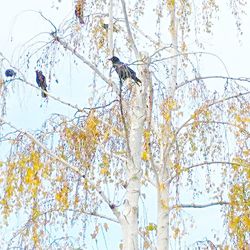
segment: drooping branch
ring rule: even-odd
[[[246,82],[250,82],[250,78],[248,77],[234,77],[224,76],[220,76],[216,75],[218,76],[202,76],[196,77],[190,80],[187,80],[179,84],[178,84],[176,88],[179,88],[183,86],[192,82],[197,81],[208,79],[221,79],[237,81]]]
[[[49,149],[42,143],[33,135],[27,131],[23,130],[24,129],[19,129],[15,126],[9,122],[5,121],[4,119],[0,117],[0,122],[4,124],[6,124],[13,129],[19,132],[23,135],[30,139],[33,142],[41,148],[51,157],[62,164],[67,168],[71,170],[75,173],[79,175],[81,177],[85,178],[85,173],[81,171],[82,170],[78,168],[73,165],[72,165],[62,158],[56,155],[53,151]],[[89,180],[88,181],[91,185],[96,187],[96,190],[97,192],[112,211],[113,213],[117,218],[119,221],[120,215],[120,214],[118,210],[115,206],[116,205],[112,204],[98,185],[96,185]]]
[[[211,103],[207,104],[206,107],[207,108],[217,104],[220,103],[227,101],[231,99],[237,98],[242,96],[250,94],[250,91],[246,91],[248,92],[240,93],[239,93],[235,95],[224,98],[219,99],[215,100],[212,100]],[[190,125],[190,121],[193,120],[193,116],[191,114],[190,118],[187,119],[178,129],[175,133],[175,135],[173,141],[175,141],[177,136],[183,128],[187,126],[189,123]]]
[[[60,38],[54,33],[51,34],[51,35],[55,40],[56,41],[60,44],[67,50],[69,51],[82,61],[85,64],[89,67],[103,80],[108,84],[112,86],[116,93],[119,93],[119,90],[115,83],[109,80],[106,76],[101,73],[97,67],[87,60],[79,53],[67,43]]]
[[[214,57],[218,59],[219,61],[223,66],[225,70],[228,77],[230,77],[230,75],[226,66],[222,59],[216,54],[211,52],[200,51],[194,52],[186,52],[184,53],[180,52],[179,51],[177,47],[174,48],[178,51],[178,53],[175,54],[165,58],[156,59],[151,61],[152,64],[158,62],[166,60],[170,60],[176,57],[181,57],[191,55],[200,55],[204,54],[205,55],[209,55]],[[166,48],[163,47],[162,49],[159,50],[165,49],[168,48],[166,45]],[[153,55],[157,54],[157,51],[153,53]]]
[[[210,107],[219,103],[221,103],[225,101],[227,101],[231,99],[237,98],[242,96],[250,94],[250,91],[246,91],[248,92],[240,93],[239,93],[235,95],[224,98],[218,99],[220,100],[215,100],[211,103],[207,106]]]
[[[9,122],[5,121],[4,119],[0,117],[0,121],[4,124],[7,124],[8,126],[29,138],[30,140],[36,144],[41,148],[50,156],[54,159],[61,163],[69,169],[70,169],[74,172],[81,176],[85,175],[84,174],[80,169],[70,164],[62,158],[58,156],[53,152],[49,149],[43,144],[33,135],[27,131],[23,130],[24,129],[19,129],[15,126]]]
[[[235,124],[229,122],[219,121],[207,121],[197,120],[199,121],[190,122],[186,123],[186,121],[181,127],[180,126],[181,130],[186,127],[191,126],[195,123],[196,124],[218,124],[225,125],[229,126],[234,127],[242,131],[249,136],[250,136],[250,133],[246,130],[240,127]],[[176,134],[179,134],[180,130],[179,128],[178,131],[177,130]],[[193,119],[188,120],[190,121]]]
[[[39,213],[39,215],[35,218],[31,217],[27,220],[25,224],[14,233],[12,237],[9,241],[8,246],[9,246],[8,249],[10,249],[11,242],[12,243],[15,239],[15,238],[22,234],[35,220],[41,218],[39,217],[45,216],[48,214],[50,214],[56,212],[61,213],[61,211],[57,209],[52,209],[47,211]],[[119,223],[116,219],[109,217],[103,214],[100,214],[96,212],[87,212],[83,210],[69,209],[66,210],[70,212],[85,214],[85,215],[94,216],[103,219],[108,220],[115,223]]]
[[[187,167],[183,167],[178,174],[177,174],[173,176],[169,179],[169,183],[170,183],[181,174],[185,172],[187,172],[192,169],[195,168],[202,167],[206,165],[214,165],[218,164],[233,165],[241,166],[242,165],[236,162],[222,161],[214,161],[210,162],[207,161],[197,164]]]

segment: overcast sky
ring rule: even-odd
[[[26,10],[34,10],[41,11],[51,18],[55,24],[60,24],[64,18],[70,18],[73,16],[72,5],[72,1],[63,1],[60,5],[57,1],[45,0],[24,0],[20,1],[16,0],[0,0],[0,32],[1,36],[0,43],[0,51],[16,65],[16,60],[21,47],[24,43],[39,32],[51,31],[51,27],[35,13]],[[250,50],[250,15],[244,17],[244,23],[242,27],[244,32],[243,36],[237,37],[237,32],[235,26],[235,21],[230,15],[230,11],[226,8],[221,11],[220,19],[215,21],[214,34],[205,43],[208,52],[216,53],[224,62],[231,76],[238,77],[250,77],[250,68],[249,64]],[[7,118],[19,127],[31,128],[34,129],[39,128],[42,121],[47,117],[49,113],[58,112],[62,112],[71,115],[75,112],[62,105],[50,100],[48,104],[44,103],[36,89],[18,86],[16,82],[14,87],[10,89],[7,101],[7,110],[8,114]],[[74,104],[87,105],[86,95],[88,91],[87,85],[82,85],[82,81],[86,80],[86,75],[81,71],[82,63],[78,67],[70,65],[70,60],[66,60],[60,69],[63,73],[59,75],[59,84],[53,83],[52,93],[56,96],[60,96],[67,101],[71,101]],[[217,58],[209,56],[202,60],[201,71],[206,75],[226,75],[225,70]],[[218,209],[211,211],[204,216],[205,210],[201,210],[197,212],[198,224],[202,227],[206,225],[208,221],[219,221]],[[191,236],[195,239],[203,237],[209,233],[200,230],[194,230]],[[31,68],[27,75],[29,81],[35,81],[34,68]],[[218,89],[218,85],[214,84],[211,88]],[[249,5],[246,13],[250,13]],[[73,82],[77,89],[72,87]],[[3,66],[7,67],[7,63]]]

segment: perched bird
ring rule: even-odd
[[[15,71],[11,69],[7,69],[5,72],[5,76],[8,77],[15,77],[16,76],[16,72]]]
[[[78,19],[81,24],[84,24],[83,15],[83,13],[85,5],[85,1],[83,0],[77,0],[75,7],[75,15]]]
[[[111,61],[113,65],[112,67],[114,67],[120,79],[125,80],[128,78],[129,78],[133,79],[139,86],[139,83],[141,83],[141,80],[136,77],[136,73],[129,67],[124,63],[120,61],[118,57],[113,56],[113,57],[109,59],[107,59]]]
[[[47,88],[46,79],[42,72],[43,71],[36,70],[36,81],[39,87],[44,90],[47,91]],[[46,98],[47,96],[47,94],[42,91],[41,94],[43,98]]]

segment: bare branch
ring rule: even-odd
[[[40,14],[40,16],[52,25],[55,31],[56,32],[57,32],[57,28],[56,27],[52,22],[52,21],[44,16],[41,11],[33,11],[36,12],[39,14]]]
[[[179,53],[175,55],[170,56],[165,58],[157,59],[153,61],[150,62],[153,63],[160,61],[168,60],[172,59],[176,57],[191,55],[196,55],[203,54],[212,56],[218,59],[223,66],[225,70],[227,75],[228,75],[229,78],[230,76],[230,75],[226,66],[222,59],[217,55],[215,53],[200,51],[196,51],[198,52],[193,52]],[[178,49],[177,47],[176,50]]]
[[[119,90],[114,82],[110,81],[107,77],[100,72],[96,66],[95,66],[87,60],[81,55],[73,48],[70,46],[64,41],[60,38],[55,35],[54,33],[50,35],[67,50],[68,50],[78,58],[85,64],[91,68],[97,75],[109,85],[111,85],[113,89],[114,89],[116,93],[119,93]]]
[[[121,0],[123,12],[124,14],[125,21],[128,34],[129,40],[130,41],[133,48],[134,52],[136,56],[137,59],[139,55],[139,54],[138,50],[134,41],[133,36],[131,31],[129,22],[127,13],[126,9],[126,5],[124,0]]]
[[[205,208],[213,206],[216,206],[221,205],[219,206],[226,205],[230,205],[230,203],[225,201],[221,201],[219,202],[214,202],[206,204],[178,204],[171,207],[170,210],[174,209],[185,208]]]
[[[19,78],[15,78],[15,80],[19,80],[32,87],[38,89],[38,90],[43,92],[52,99],[57,101],[65,105],[77,110],[77,112],[83,112],[84,110],[85,109],[90,109],[92,108],[83,108],[77,107],[79,106],[75,104],[75,105],[65,101],[61,100],[61,98],[53,96],[51,93],[44,90],[37,86],[36,86],[33,84],[29,82],[25,79]],[[20,71],[19,72],[20,74]]]
[[[76,113],[85,111],[86,110],[95,110],[105,108],[109,106],[115,102],[120,101],[116,99],[112,101],[107,104],[99,106],[93,107],[82,107],[84,108],[77,107],[79,106],[75,104],[75,105],[65,101],[58,97],[53,96],[50,92],[48,92],[33,84],[28,81],[27,80],[24,75],[19,69],[12,65],[6,57],[0,52],[0,56],[9,63],[11,67],[17,71],[22,77],[23,78],[15,78],[11,80],[7,81],[5,81],[5,83],[17,80],[21,81],[30,86],[42,92],[43,92],[52,99],[57,101],[65,105],[77,110]]]
[[[177,85],[176,88],[177,89],[185,85],[194,81],[196,81],[208,79],[223,79],[237,81],[250,82],[250,78],[246,77],[237,77],[221,76],[201,76],[197,77],[193,78],[195,79],[187,80]]]
[[[217,100],[216,100],[207,106],[210,107],[214,105],[222,102],[227,101],[231,99],[238,98],[238,97],[250,94],[250,91],[246,91],[248,92],[240,93],[239,93],[233,96],[231,96]]]

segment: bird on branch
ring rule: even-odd
[[[107,59],[111,61],[113,65],[111,66],[114,68],[118,75],[121,81],[122,80],[127,80],[125,79],[130,78],[133,79],[140,87],[141,80],[136,77],[136,73],[126,64],[120,61],[121,60],[117,57],[113,56],[113,57],[109,59]]]
[[[36,70],[36,81],[39,87],[45,91],[47,91],[47,88],[46,79],[42,72],[43,71]],[[41,94],[42,97],[45,98],[47,97],[47,94],[42,91]]]
[[[15,71],[11,69],[7,69],[5,72],[5,76],[8,77],[15,77],[16,76],[16,72]]]

